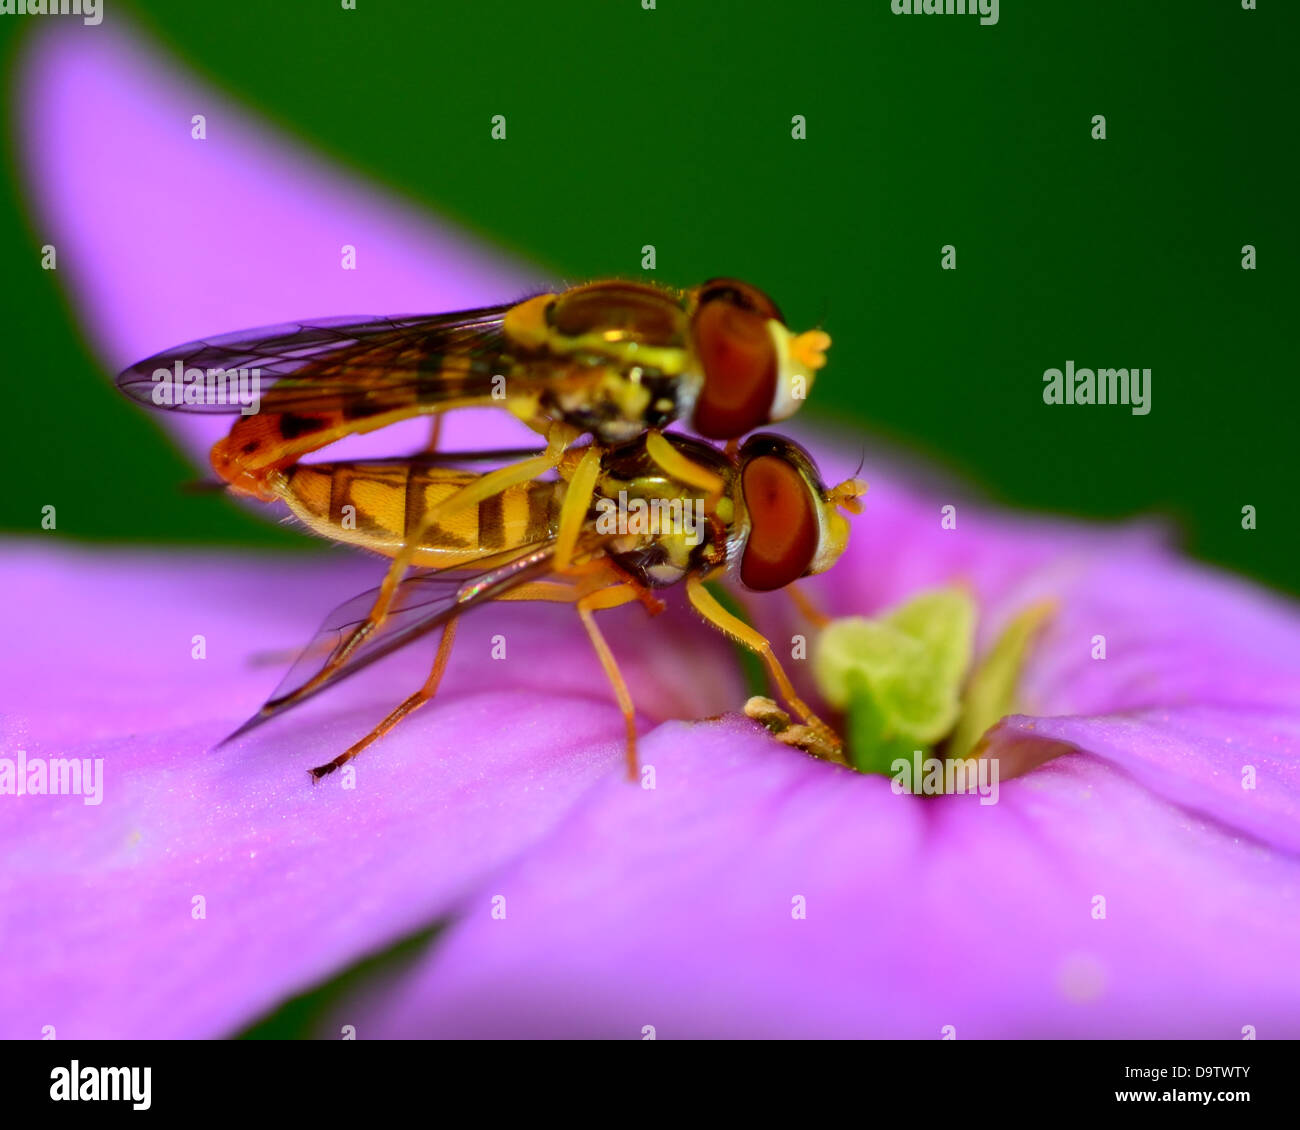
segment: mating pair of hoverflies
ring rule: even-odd
[[[268,701],[231,738],[272,718],[415,639],[441,631],[429,679],[365,736],[312,774],[316,780],[342,766],[434,695],[448,660],[460,616],[490,601],[556,601],[574,605],[625,716],[628,772],[637,775],[635,711],[630,693],[594,617],[598,611],[638,601],[653,615],[664,608],[657,591],[680,584],[700,617],[762,659],[777,689],[818,748],[841,760],[839,738],[799,698],[768,640],[718,602],[705,583],[728,577],[750,591],[774,591],[830,567],[845,549],[849,526],[840,509],[857,514],[864,485],[855,479],[828,489],[805,450],[778,435],[749,433],[794,414],[824,362],[830,338],[819,330],[794,335],[769,297],[739,280],[715,279],[687,291],[624,281],[600,281],[499,306],[431,316],[331,320],[236,333],[177,347],[135,364],[117,378],[120,388],[137,400],[186,410],[240,412],[232,397],[201,395],[213,376],[254,369],[273,383],[252,415],[241,415],[211,452],[211,464],[231,492],[283,504],[315,534],[379,553],[392,560],[381,585],[334,610]],[[502,406],[546,441],[535,451],[440,452],[436,447],[441,414],[455,408]],[[304,463],[303,457],[341,439],[427,414],[434,422],[428,449],[399,458]],[[609,530],[596,516],[614,500],[701,507],[705,520],[694,529]],[[154,393],[174,368],[194,380],[198,395],[160,398]],[[703,439],[662,431],[679,420]]]

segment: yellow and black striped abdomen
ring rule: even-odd
[[[214,470],[237,490],[264,498],[266,492],[260,488],[271,475],[290,466],[305,455],[348,436],[373,431],[410,418],[463,408],[493,405],[492,375],[462,358],[446,358],[435,371],[395,370],[386,373],[386,383],[366,392],[364,377],[347,370],[347,379],[357,386],[347,392],[331,389],[345,378],[328,370],[317,373],[314,380],[301,376],[266,393],[257,414],[238,417],[228,434],[216,442],[209,457]]]
[[[475,473],[401,463],[298,464],[276,479],[276,495],[317,535],[392,557],[424,526],[434,508],[479,478]],[[449,567],[466,564],[484,556],[540,543],[555,536],[564,489],[563,482],[531,482],[518,485],[445,515],[423,538],[413,561],[418,566]]]

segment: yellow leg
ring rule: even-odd
[[[568,484],[559,519],[554,559],[554,569],[562,574],[569,569],[576,543],[588,516],[600,467],[601,452],[593,445],[585,452]]]
[[[713,472],[695,462],[675,448],[660,432],[653,430],[647,433],[645,439],[646,452],[655,463],[672,478],[706,492],[706,509],[711,510],[725,490],[724,480]]]
[[[704,510],[709,522],[714,541],[719,543],[726,538],[726,527],[717,514],[718,505],[724,494],[726,487],[725,481],[715,473],[701,466],[675,448],[660,432],[653,430],[646,434],[645,445],[647,454],[666,473],[677,480],[705,491]]]
[[[559,463],[567,446],[577,434],[571,428],[557,427],[544,454],[484,474],[473,483],[456,492],[426,512],[421,527],[413,536],[408,533],[402,547],[394,557],[385,576],[374,604],[367,616],[336,649],[318,672],[285,700],[286,704],[304,697],[313,691],[344,664],[348,658],[385,619],[400,583],[420,546],[437,523],[452,513],[499,493],[511,486],[531,480],[555,468]]]
[[[688,599],[697,612],[721,633],[753,652],[762,659],[781,694],[794,713],[820,737],[830,745],[839,756],[835,760],[848,764],[842,753],[842,743],[832,729],[814,715],[798,695],[776,657],[770,642],[754,629],[726,611],[708,591],[699,576],[688,576],[686,583]]]
[[[577,603],[577,610],[612,688],[625,721],[628,780],[635,781],[639,778],[635,710],[631,696],[614,657],[596,623],[593,613],[596,609],[613,607],[639,598],[636,586],[619,586],[604,589],[580,598]]]
[[[627,765],[630,780],[638,780],[638,767],[636,746],[635,709],[630,693],[612,654],[594,619],[593,612],[644,599],[643,587],[635,582],[604,583],[612,573],[598,569],[580,583],[544,581],[523,585],[499,599],[509,600],[575,602],[580,617],[614,692],[625,720]],[[582,590],[587,584],[605,585],[584,594]]]
[[[800,613],[818,629],[823,629],[829,625],[831,619],[821,611],[808,595],[800,590],[797,582],[787,586],[786,591]]]
[[[444,414],[438,413],[431,417],[429,437],[423,449],[423,453],[432,454],[438,452]]]
[[[407,715],[434,697],[448,662],[458,622],[453,617],[444,625],[431,673],[422,688],[407,698],[368,734],[332,761],[310,771],[313,779],[317,780],[337,770],[390,730]]]

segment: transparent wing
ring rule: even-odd
[[[490,379],[506,347],[501,325],[512,304],[437,315],[329,319],[242,331],[179,345],[141,361],[119,373],[116,384],[126,395],[144,404],[183,411],[238,413],[240,403],[158,403],[156,373],[197,370],[258,370],[260,382],[273,383],[263,399],[271,398],[277,411],[307,411],[333,408],[372,395],[416,388],[427,398],[436,400],[441,381],[463,394],[463,383]]]
[[[351,651],[344,663],[315,685],[306,690],[356,628],[365,621],[380,591],[376,588],[362,593],[332,611],[266,703],[247,721],[222,742],[229,741],[306,700],[471,609],[500,598],[528,582],[544,579],[552,572],[554,542],[549,542],[504,562],[500,556],[485,558],[484,567],[472,571],[464,568],[426,570],[409,575],[399,585],[386,620]],[[586,547],[597,547],[587,538]]]

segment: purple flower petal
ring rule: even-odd
[[[798,417],[780,430],[803,440],[814,452],[824,480],[832,484],[857,474],[869,483],[862,515],[853,519],[848,548],[832,571],[799,583],[832,615],[869,615],[914,596],[921,589],[963,583],[972,590],[982,610],[978,639],[985,647],[996,639],[1006,621],[1028,604],[1023,582],[1037,571],[1067,579],[1097,561],[1113,555],[1166,551],[1166,532],[1149,522],[1120,525],[1082,522],[1006,511],[968,498],[967,487],[902,457],[879,458],[870,448],[863,457],[856,440],[843,432],[819,433]],[[946,505],[956,507],[955,529],[942,525]],[[764,598],[760,604],[780,611],[787,606],[780,596]]]
[[[569,609],[502,607],[468,618],[438,700],[358,762],[358,791],[309,787],[305,770],[355,740],[423,679],[430,656],[415,647],[233,747],[208,752],[272,690],[279,671],[248,666],[250,654],[299,648],[331,605],[377,582],[378,562],[73,553],[56,557],[34,548],[10,554],[4,579],[22,598],[5,666],[4,754],[105,758],[105,802],[89,808],[74,798],[4,798],[4,936],[19,939],[4,996],[6,1034],[32,1035],[49,1022],[63,1035],[219,1035],[330,972],[444,913],[449,899],[529,841],[599,774],[621,763],[622,725],[599,667]],[[23,106],[41,106],[41,134],[28,133],[23,150],[42,237],[59,246],[60,271],[92,336],[112,367],[198,335],[306,316],[444,309],[502,300],[519,291],[522,275],[419,212],[300,154],[115,30],[81,37],[52,31],[34,38],[20,81]],[[606,626],[646,719],[719,712],[743,697],[728,650],[678,613],[648,624],[635,608],[609,613]],[[502,413],[461,414],[448,432],[483,445],[511,441]],[[226,421],[174,416],[198,455]],[[492,635],[506,635],[510,660],[489,661]],[[340,270],[341,244],[357,246],[359,270]],[[208,141],[190,138],[190,114],[207,115]],[[191,895],[209,899],[208,919],[190,920]],[[205,636],[207,659],[191,659],[191,636]],[[384,451],[402,444],[389,433],[371,443]]]
[[[432,648],[412,648],[230,748],[210,748],[274,686],[277,671],[248,666],[250,653],[300,645],[330,606],[375,582],[376,563],[17,550],[0,575],[22,598],[2,661],[4,755],[103,757],[107,776],[102,806],[67,797],[0,797],[0,934],[6,941],[3,1035],[213,1035],[231,1031],[290,994],[442,915],[462,916],[398,999],[356,1006],[362,1034],[484,1034],[719,1035],[939,1035],[1155,1035],[1297,1035],[1297,718],[1300,639],[1293,607],[1173,557],[1156,530],[1031,520],[965,502],[949,485],[868,466],[872,489],[844,560],[809,587],[832,612],[869,614],[932,585],[966,581],[982,606],[981,648],[1028,602],[1053,595],[1061,610],[1030,656],[1022,689],[1030,712],[998,727],[992,749],[1007,762],[1085,749],[1003,785],[1000,803],[894,796],[886,781],[839,772],[777,745],[748,723],[659,726],[643,742],[658,787],[640,790],[621,780],[621,720],[570,609],[490,608],[466,620],[440,698],[357,762],[357,789],[307,785],[305,769],[348,745],[421,680]],[[30,196],[95,343],[113,367],[194,336],[305,316],[443,309],[510,298],[523,275],[410,209],[299,155],[111,28],[81,38],[53,29],[33,41],[16,104],[42,107],[42,136],[24,138]],[[647,623],[638,609],[619,609],[604,621],[647,723],[734,709],[743,694],[727,648],[681,612]],[[510,442],[501,414],[452,420],[452,442]],[[754,604],[777,644],[806,627],[775,597]],[[847,477],[857,460],[816,445],[827,479]],[[191,419],[190,443],[208,443],[221,421]],[[190,138],[191,114],[207,115],[208,141]],[[340,270],[342,244],[357,247],[358,271]],[[506,635],[510,659],[490,659],[492,635]],[[359,450],[399,450],[391,431]],[[957,529],[942,528],[943,506],[958,505]],[[1107,636],[1107,659],[1091,659],[1093,636]],[[205,636],[207,659],[191,659],[192,636]],[[507,918],[490,916],[493,894],[506,896]],[[1256,768],[1257,790],[1240,788],[1245,764]],[[790,916],[794,896],[807,898],[807,920]]]
[[[1161,706],[1204,705],[1300,708],[1300,614],[1295,605],[1228,575],[1174,559],[1169,552],[1153,547],[1137,547],[1133,551],[1098,555],[1084,565],[1063,560],[1025,581],[1013,598],[1027,603],[1040,594],[1056,596],[1060,609],[1047,629],[1024,684],[1025,702],[1037,713],[1108,713]],[[1105,659],[1093,658],[1097,636],[1105,638]]]
[[[439,698],[358,759],[356,789],[342,789],[336,776],[312,788],[306,770],[345,748],[423,681],[433,648],[416,645],[228,748],[211,745],[256,708],[279,677],[276,669],[248,665],[249,653],[301,644],[333,601],[361,587],[362,562],[93,552],[59,554],[12,546],[0,571],[0,586],[21,596],[7,627],[16,643],[0,665],[5,694],[0,753],[7,758],[103,758],[104,798],[96,807],[75,796],[0,796],[0,932],[7,956],[0,973],[0,1036],[34,1038],[50,1023],[61,1037],[198,1037],[228,1034],[292,994],[438,918],[546,831],[597,779],[622,777],[622,720],[572,609],[504,604],[466,617]],[[613,611],[605,625],[646,720],[726,709],[743,695],[726,648],[670,614],[650,623],[629,609]],[[507,639],[506,659],[489,658],[497,634]],[[190,657],[195,634],[206,639],[207,659]],[[192,897],[206,899],[206,919],[191,919]]]
[[[1159,796],[1286,851],[1300,853],[1300,711],[1190,706],[1110,716],[1014,717],[1006,719],[992,734],[990,755],[1000,756],[1001,743],[1023,737],[1036,744],[1059,743],[1096,755],[1116,765]]]
[[[888,783],[794,757],[739,724],[661,726],[645,743],[659,786],[652,792],[605,780],[526,858],[496,876],[461,906],[462,919],[396,992],[341,1008],[336,1019],[369,1036],[641,1037],[646,1024],[660,1037],[938,1037],[949,1024],[960,1038],[1133,1036],[1238,1038],[1247,1023],[1267,1039],[1300,1035],[1300,973],[1293,959],[1300,940],[1300,862],[1188,815],[1091,756],[1064,758],[1002,787],[999,803],[983,807],[973,795],[926,799],[892,794]],[[492,897],[505,898],[506,918],[492,917]],[[806,899],[806,920],[792,916],[796,895]],[[1105,897],[1106,918],[1094,919],[1095,896]]]

